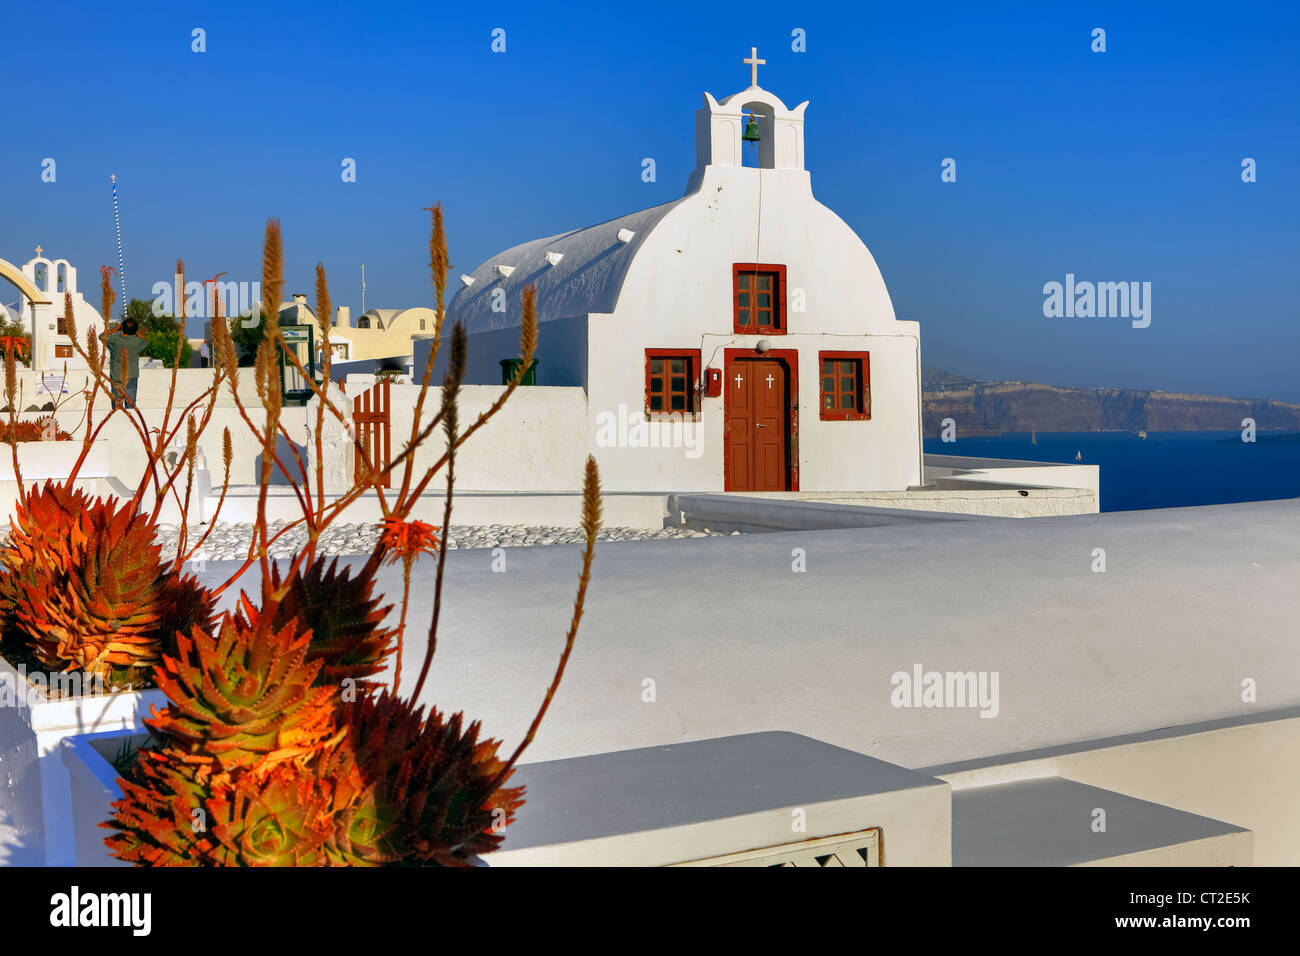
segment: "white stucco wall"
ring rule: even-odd
[[[262,446],[249,430],[237,408],[228,405],[215,407],[208,425],[199,438],[200,462],[206,461],[214,489],[219,491],[223,473],[223,431],[228,428],[231,433],[233,458],[231,473],[231,484],[253,484],[260,477],[259,462]],[[128,483],[133,490],[146,466],[147,456],[138,432],[125,415],[118,413],[105,423],[99,434],[106,473]],[[308,441],[309,433],[305,409],[300,406],[287,406],[282,410],[281,422],[293,443],[301,448]],[[79,446],[83,433],[82,411],[60,411],[56,416],[62,429],[73,432]],[[181,423],[177,439],[168,448],[183,449],[186,431],[183,421],[174,409],[169,428]],[[144,407],[142,411],[151,428],[161,425],[164,411],[156,407]],[[281,436],[281,458],[296,475],[296,463]],[[96,424],[103,422],[106,410],[97,400]],[[264,422],[264,414],[255,406],[250,414],[254,422]],[[283,483],[283,478],[276,473],[275,484]]]
[[[456,488],[463,491],[574,491],[581,488],[587,448],[582,428],[585,417],[585,396],[581,388],[518,388],[501,410],[462,446],[456,460]],[[390,388],[391,453],[395,459],[410,438],[419,386],[392,384]],[[464,385],[458,403],[462,433],[487,411],[505,389],[501,386]],[[351,486],[354,470],[354,450],[348,442],[338,441],[327,448],[326,473],[336,492]],[[441,425],[430,434],[414,456],[417,479],[442,456],[447,444]],[[373,383],[375,377],[354,375],[348,377],[346,399],[349,403]],[[421,420],[427,425],[440,408],[441,390],[431,387]],[[439,497],[445,489],[445,470],[432,480],[428,494]],[[305,410],[309,423],[315,423],[314,400]],[[394,472],[392,487],[401,486],[401,470]],[[314,457],[314,446],[307,450]]]
[[[800,491],[901,491],[921,481],[920,411],[914,369],[918,360],[918,338],[913,334],[836,336],[791,334],[767,337],[774,350],[798,350],[798,433],[793,443],[798,450]],[[759,336],[690,333],[680,321],[649,345],[628,336],[622,315],[591,317],[589,435],[606,484],[612,490],[724,491],[724,398],[701,397],[702,410],[694,426],[696,439],[674,441],[675,424],[654,422],[647,425],[659,447],[600,447],[602,415],[642,414],[645,398],[644,368],[646,347],[701,348],[703,366],[722,369],[725,350],[753,345]],[[819,413],[820,395],[819,352],[825,350],[870,352],[872,416],[868,421],[821,421]],[[917,323],[893,323],[914,329]]]

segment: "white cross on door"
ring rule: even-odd
[[[735,380],[737,388],[741,387],[743,383],[743,379],[740,373],[737,373]]]
[[[769,373],[766,378],[767,385],[770,390],[774,381],[773,374]]]

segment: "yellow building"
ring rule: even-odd
[[[345,306],[338,308],[330,332],[330,339],[335,361],[358,361],[413,355],[413,341],[433,336],[436,319],[436,311],[426,307],[399,309],[372,309],[359,316],[355,326],[351,323],[350,309]]]
[[[407,357],[413,354],[413,340],[432,337],[436,318],[435,310],[424,307],[401,309],[371,309],[358,318],[356,326],[352,326],[349,306],[339,306],[329,333],[334,362],[348,362]],[[316,315],[304,294],[295,294],[291,301],[281,302],[279,309],[279,325],[317,325]],[[205,336],[210,338],[210,322],[205,325]],[[314,336],[319,348],[321,336],[318,329]]]

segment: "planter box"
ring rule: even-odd
[[[59,751],[64,738],[96,732],[143,729],[142,718],[149,715],[153,706],[164,707],[165,695],[158,689],[76,697],[48,698],[5,660],[0,657],[0,690],[10,689],[5,703],[13,706],[0,706],[0,817],[17,832],[18,845],[10,847],[9,862],[52,865],[73,865],[74,847],[71,835],[72,816],[68,772]]]
[[[99,825],[110,817],[112,803],[123,796],[111,761],[124,745],[138,746],[148,739],[148,733],[111,732],[73,736],[62,741],[61,757],[66,769],[70,786],[71,824],[70,838],[73,846],[76,866],[127,866],[131,865],[113,857],[104,842],[110,832]]]

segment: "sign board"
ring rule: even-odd
[[[281,325],[280,329],[284,339],[285,347],[291,351],[310,377],[314,380],[316,372],[314,349],[315,326],[307,324],[301,325]],[[294,400],[305,401],[312,393],[309,383],[292,363],[287,361],[282,350],[279,356],[282,393]]]

